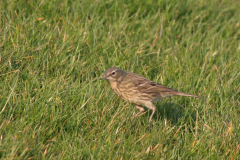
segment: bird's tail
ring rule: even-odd
[[[176,93],[173,95],[185,96],[193,97],[197,98],[201,98],[201,99],[203,98],[197,95],[187,93],[179,92],[175,92]]]

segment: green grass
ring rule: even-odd
[[[119,1],[99,0],[79,1],[75,0],[19,1],[1,0],[0,11],[0,151],[0,159],[240,159],[240,29],[240,3],[236,0],[168,0],[152,1],[129,0]],[[140,74],[154,81],[183,92],[201,95],[204,100],[187,97],[178,97],[168,98],[156,104],[158,110],[154,116],[152,124],[148,127],[148,122],[151,111],[132,121],[131,117],[136,110],[133,105],[118,98],[111,89],[108,83],[99,79],[106,69],[113,66]]]

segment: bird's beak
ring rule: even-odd
[[[100,78],[101,80],[106,79],[105,75]]]

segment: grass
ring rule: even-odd
[[[0,10],[1,17],[0,26],[0,153],[0,159],[240,159],[240,101],[240,57],[240,3],[236,0],[193,0],[129,1],[110,1],[102,0],[78,1],[72,0],[60,1],[56,0],[40,1],[8,1],[1,1]],[[135,111],[134,106],[118,98],[110,88],[108,82],[98,80],[107,68],[113,66],[140,74],[152,80],[178,90],[202,96],[204,100],[187,97],[175,97],[166,99],[155,104],[158,109],[150,126],[148,126],[148,121],[151,111],[132,121],[131,116]]]

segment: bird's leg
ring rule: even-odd
[[[136,117],[145,111],[145,110],[142,106],[138,105],[136,105],[136,108],[140,110],[139,111],[137,114],[136,113],[134,117]]]
[[[151,102],[149,102],[145,104],[146,107],[152,110],[152,113],[149,120],[149,124],[152,120],[152,118],[156,110],[156,106]]]

